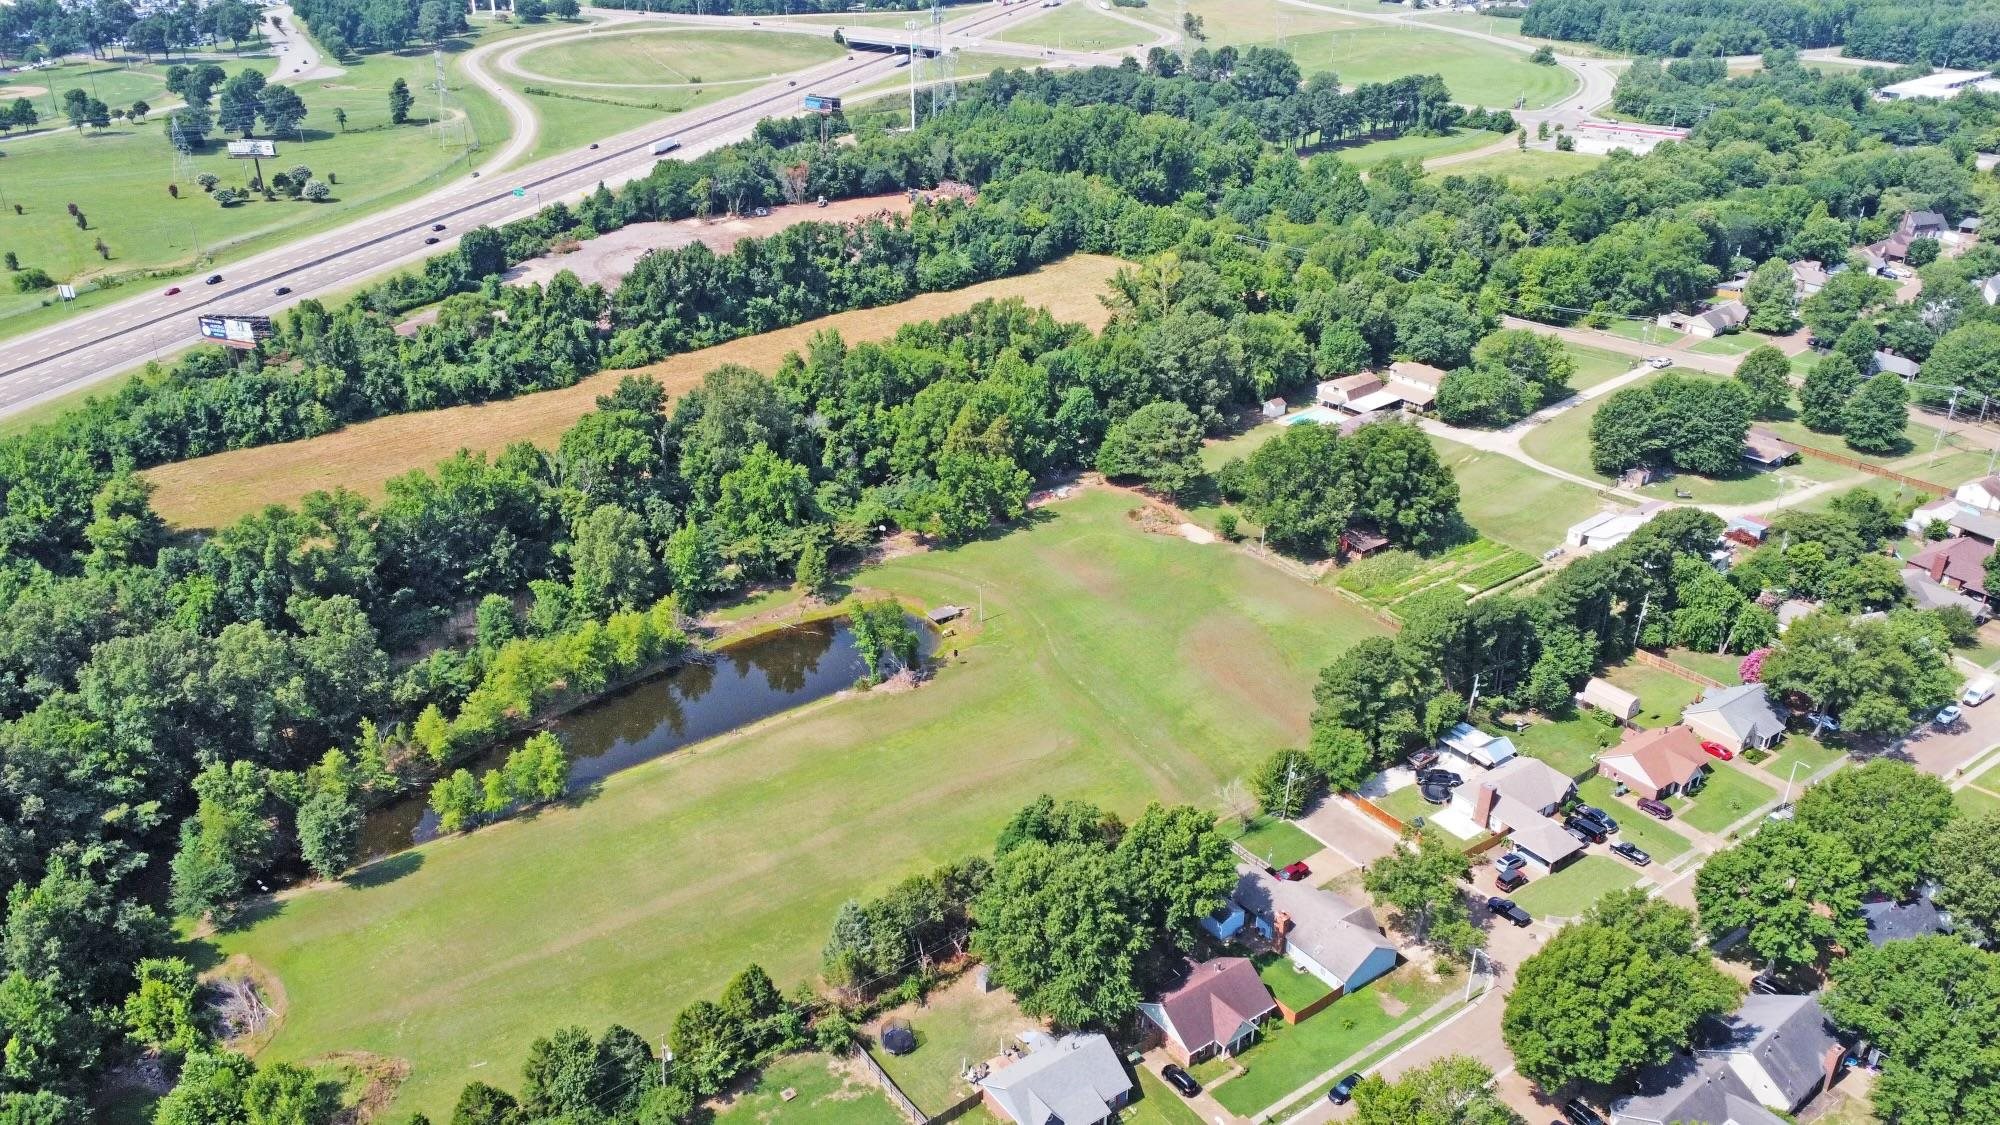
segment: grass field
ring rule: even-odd
[[[1230,1111],[1243,1116],[1254,1115],[1396,1028],[1398,1024],[1415,1017],[1451,989],[1448,983],[1432,980],[1420,966],[1407,965],[1356,992],[1343,997],[1296,1026],[1272,1022],[1261,1041],[1234,1059],[1246,1072],[1212,1088],[1214,1098]]]
[[[1517,188],[1532,188],[1553,180],[1586,172],[1602,161],[1605,157],[1590,154],[1537,149],[1504,151],[1439,169],[1440,174],[1465,176],[1490,175],[1504,178]]]
[[[1859,483],[1866,478],[1861,472],[1824,460],[1808,457],[1771,472],[1744,468],[1734,476],[1713,478],[1687,473],[1675,474],[1642,487],[1638,493],[1653,498],[1675,500],[1677,490],[1690,491],[1695,502],[1707,504],[1745,504],[1776,500],[1790,492],[1827,482]],[[1524,434],[1520,445],[1527,454],[1546,464],[1611,486],[1612,479],[1596,472],[1591,466],[1589,429],[1596,412],[1612,396],[1604,396],[1550,418]],[[1821,443],[1827,440],[1819,435],[1806,436],[1796,422],[1774,422],[1767,425],[1789,439]],[[1677,373],[1688,378],[1723,378],[1677,369]],[[1658,376],[1649,376],[1629,386],[1643,386]]]
[[[1598,854],[1587,854],[1560,871],[1535,877],[1526,885],[1510,893],[1515,902],[1538,918],[1572,918],[1580,915],[1605,894],[1632,886],[1639,881],[1638,869],[1621,860]]]
[[[973,1090],[963,1078],[963,1066],[997,1056],[1005,1047],[1017,1043],[1017,1033],[1038,1025],[1019,1010],[1010,994],[1000,990],[981,993],[970,975],[929,996],[920,1008],[912,1004],[889,1014],[907,1020],[918,1044],[915,1050],[899,1057],[876,1049],[872,1055],[916,1106],[930,1114],[939,1114]]]
[[[1791,733],[1776,745],[1773,758],[1763,764],[1763,768],[1781,783],[1792,775],[1795,764],[1801,763],[1796,774],[1800,784],[1822,768],[1845,757],[1844,751],[1828,747],[1804,735]],[[1797,797],[1799,790],[1795,785],[1792,796]]]
[[[615,88],[684,89],[704,85],[759,82],[842,56],[842,47],[828,39],[806,34],[770,34],[749,30],[713,30],[683,27],[655,27],[631,31],[622,30],[533,47],[517,57],[516,64],[540,81]]]
[[[1585,715],[1565,720],[1530,722],[1520,731],[1509,735],[1521,751],[1542,761],[1572,778],[1582,775],[1591,768],[1598,754],[1619,742],[1620,735],[1604,723]]]
[[[1605,679],[1638,695],[1642,708],[1633,721],[1640,727],[1650,729],[1672,725],[1679,722],[1681,714],[1688,704],[1700,697],[1704,687],[1666,671],[1632,661],[1606,670]]]
[[[1742,331],[1716,336],[1690,345],[1689,350],[1697,353],[1720,356],[1743,356],[1758,346],[1772,342],[1771,338],[1757,333]]]
[[[1693,798],[1675,797],[1668,801],[1692,828],[1717,834],[1762,806],[1777,800],[1779,792],[1752,775],[1749,770],[1735,763],[1716,763],[1707,781]]]
[[[1358,18],[1286,4],[1276,0],[1186,0],[1185,11],[1202,19],[1205,46],[1272,44],[1278,40],[1331,29],[1368,27],[1369,23]],[[1120,9],[1122,14],[1133,16],[1168,30],[1179,30],[1179,4],[1158,2],[1139,9]],[[1314,70],[1302,56],[1298,61],[1308,75]],[[1069,5],[1088,0],[1068,0]]]
[[[1446,135],[1412,135],[1372,141],[1365,140],[1333,148],[1343,162],[1365,170],[1390,160],[1405,159],[1427,160],[1474,150],[1501,140],[1502,135],[1482,130],[1457,130]]]
[[[1614,797],[1612,781],[1602,776],[1594,776],[1578,785],[1578,794],[1584,802],[1613,813],[1620,826],[1618,838],[1632,843],[1649,853],[1655,862],[1663,863],[1687,852],[1691,846],[1687,839],[1667,826]]]
[[[64,91],[73,88],[81,88],[113,109],[124,108],[137,100],[146,100],[155,110],[180,99],[166,92],[164,72],[168,64],[137,61],[77,60],[44,69],[18,72],[0,78],[0,86],[10,91],[2,95],[10,102],[17,96],[28,96],[40,119],[37,129],[60,128],[66,123],[60,108]],[[232,73],[241,66],[256,66],[269,72],[268,49],[246,42],[242,56],[227,56],[217,63]]]
[[[1470,12],[1428,10],[1416,14],[1420,23],[1471,30],[1500,36],[1534,46],[1547,45],[1559,53],[1576,57],[1616,59],[1628,56],[1587,43],[1560,41],[1528,36],[1521,34],[1522,21]]]
[[[1369,797],[1369,801],[1407,825],[1413,825],[1418,818],[1424,818],[1426,830],[1433,829],[1455,841],[1470,842],[1432,819],[1442,806],[1432,805],[1422,798],[1418,786],[1411,784],[1379,797]]]
[[[1138,44],[1151,42],[1154,37],[1145,30],[1097,9],[1081,0],[1073,0],[1061,7],[1009,28],[995,37],[1003,41],[1079,51],[1139,51]]]
[[[406,1058],[413,1070],[394,1111],[442,1118],[468,1078],[515,1075],[533,1037],[565,1024],[623,1023],[657,1040],[678,1008],[715,991],[748,960],[788,983],[810,975],[835,907],[935,864],[987,849],[1008,816],[1040,792],[1095,801],[1131,817],[1152,797],[1203,802],[1278,746],[1304,740],[1318,668],[1378,626],[1332,592],[1298,582],[1238,551],[1140,532],[1128,517],[1128,493],[1090,490],[1043,511],[1039,524],[948,551],[905,556],[854,577],[855,584],[932,604],[985,602],[984,632],[962,641],[962,660],[917,692],[835,699],[613,776],[583,803],[416,848],[371,879],[286,896],[247,929],[218,939],[222,953],[245,953],[280,978],[289,1005],[268,1056],[295,1059],[351,1048]]]
[[[455,59],[448,65],[448,116],[457,123],[442,147],[436,131],[425,127],[434,102],[421,96],[414,111],[419,124],[391,126],[385,91],[398,76],[419,90],[432,79],[432,59],[428,49],[363,57],[337,77],[296,87],[308,108],[303,142],[281,137],[276,161],[264,161],[266,176],[302,163],[321,177],[334,174],[333,201],[320,204],[259,199],[224,209],[193,183],[193,173],[214,172],[225,186],[243,186],[253,172],[248,161],[229,161],[217,137],[197,156],[176,200],[166,191],[175,169],[161,116],[101,131],[27,141],[8,147],[6,201],[26,209],[0,223],[0,245],[17,253],[23,266],[41,267],[57,280],[74,280],[81,296],[62,309],[43,305],[54,293],[0,292],[0,334],[16,333],[130,293],[146,271],[189,268],[200,258],[227,261],[304,234],[321,231],[414,195],[467,168],[467,142],[475,137],[486,147],[500,143],[506,130],[499,104],[465,81]],[[81,230],[65,211],[73,202],[90,222]],[[251,59],[224,69],[271,68],[269,59]],[[447,45],[448,57],[462,53],[476,38]],[[346,111],[348,127],[340,132],[332,116],[337,108]],[[101,238],[111,258],[101,260],[94,247]]]
[[[1314,838],[1291,822],[1265,816],[1261,816],[1235,837],[1238,843],[1273,866],[1283,867],[1306,858],[1322,850],[1322,845]]]
[[[1674,648],[1667,651],[1666,656],[1678,665],[1708,676],[1725,684],[1741,683],[1739,672],[1742,656],[1734,654],[1719,654],[1682,648]]]
[[[1484,535],[1536,556],[1562,543],[1567,527],[1597,511],[1602,502],[1592,490],[1535,469],[1501,453],[1480,450],[1435,436],[1431,440],[1460,483],[1460,507],[1466,519]]]
[[[1633,370],[1641,362],[1634,357],[1621,352],[1565,341],[1564,348],[1576,364],[1576,370],[1570,381],[1571,388],[1578,390],[1586,389]]]
[[[229,452],[149,470],[147,476],[159,487],[153,503],[166,519],[182,526],[215,527],[274,502],[291,502],[311,491],[343,486],[370,496],[380,496],[384,482],[413,468],[427,468],[462,448],[496,451],[519,439],[549,446],[623,376],[606,371],[567,388],[497,402],[379,419],[306,441]],[[804,347],[814,333],[831,327],[851,341],[888,339],[904,323],[949,315],[988,298],[1020,297],[1047,308],[1060,319],[1101,325],[1107,313],[1096,298],[1121,263],[1108,257],[1076,256],[1027,275],[984,283],[953,292],[923,295],[894,305],[851,312],[673,357],[643,370],[676,395],[696,385],[707,372],[727,362],[773,372],[787,353]]]
[[[878,1086],[859,1076],[859,1072],[816,1053],[783,1056],[761,1070],[752,1088],[728,1100],[728,1121],[817,1125],[903,1125],[906,1121]],[[788,1101],[782,1096],[787,1090],[795,1095]]]
[[[890,94],[907,94],[910,79],[907,69],[859,88],[845,96],[851,118],[857,116],[851,111],[855,103],[869,98],[869,106],[881,106],[891,111],[893,128],[907,124],[907,101],[891,98]],[[956,84],[985,77],[995,71],[1006,69],[1036,69],[1037,63],[1033,59],[993,52],[956,51],[953,60],[953,77]],[[927,83],[940,74],[934,63],[920,59],[918,63],[919,100],[929,97]]]
[[[1562,68],[1533,65],[1522,52],[1461,35],[1371,24],[1365,27],[1289,35],[1285,44],[1306,74],[1329,70],[1337,74],[1344,86],[1385,81],[1408,74],[1440,74],[1456,100],[1492,108],[1511,108],[1520,97],[1528,108],[1542,108],[1560,101],[1576,89],[1575,79]]]

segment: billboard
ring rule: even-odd
[[[830,113],[840,111],[843,106],[840,97],[808,94],[803,99],[803,109],[810,112]]]
[[[269,319],[261,316],[238,316],[202,315],[198,317],[200,335],[206,340],[232,347],[247,349],[253,347],[258,340],[268,337],[273,333]]]
[[[266,139],[229,141],[227,145],[228,156],[233,159],[271,158],[277,155],[275,141]]]

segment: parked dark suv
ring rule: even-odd
[[[1170,1063],[1162,1067],[1161,1077],[1180,1094],[1187,1098],[1193,1098],[1201,1092],[1201,1087],[1186,1070],[1176,1064]]]
[[[1572,814],[1564,822],[1564,827],[1574,836],[1591,843],[1603,843],[1608,836],[1601,824],[1593,819]]]
[[[1508,898],[1495,896],[1487,898],[1486,906],[1494,914],[1507,919],[1518,927],[1524,927],[1532,923],[1532,916]]]
[[[1618,822],[1604,811],[1593,806],[1587,805],[1579,805],[1573,810],[1572,815],[1589,819],[1598,823],[1606,834],[1616,833],[1618,829]]]
[[[1442,769],[1426,769],[1417,772],[1416,779],[1420,785],[1434,785],[1454,788],[1463,784],[1463,778],[1457,773]]]
[[[1580,1099],[1573,1099],[1561,1106],[1564,1119],[1572,1125],[1606,1125],[1605,1121]]]

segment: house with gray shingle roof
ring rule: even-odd
[[[988,1107],[999,1116],[1018,1125],[1096,1125],[1117,1120],[1118,1110],[1129,1102],[1133,1085],[1115,1050],[1102,1034],[1077,1034],[1057,1039],[1033,1032],[1026,1038],[1031,1052],[1004,1065],[997,1066],[976,1082]]]
[[[1751,994],[1732,1015],[1702,1022],[1692,1056],[1681,1056],[1640,1074],[1637,1093],[1612,1104],[1612,1125],[1665,1125],[1682,1122],[1703,1122],[1709,1125],[1779,1125],[1779,1113],[1795,1113],[1831,1082],[1844,1051],[1815,997]]]
[[[1350,992],[1394,969],[1400,956],[1395,945],[1386,938],[1370,907],[1350,901],[1334,893],[1302,883],[1280,880],[1258,867],[1239,865],[1239,880],[1232,898],[1253,919],[1257,929],[1297,966],[1337,991]]]
[[[1683,711],[1682,722],[1702,738],[1717,742],[1735,751],[1751,748],[1767,748],[1783,736],[1786,720],[1770,703],[1765,688],[1760,684],[1745,684],[1732,687],[1707,689],[1702,697]]]

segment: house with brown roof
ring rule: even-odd
[[[1402,398],[1407,408],[1421,411],[1431,406],[1446,375],[1443,370],[1432,365],[1410,361],[1397,361],[1390,364],[1388,389],[1396,391]]]
[[[1320,382],[1317,387],[1316,398],[1321,405],[1337,408],[1350,408],[1358,400],[1382,390],[1382,383],[1373,372],[1362,372],[1335,379]]]
[[[1957,536],[1929,544],[1906,563],[1906,567],[1918,570],[1934,584],[1969,595],[1983,601],[1988,600],[1988,592],[1984,589],[1986,560],[1994,552],[1994,545],[1971,536]]]
[[[1728,300],[1716,304],[1710,308],[1687,319],[1686,330],[1689,334],[1702,338],[1712,338],[1742,327],[1748,320],[1748,310],[1742,301]]]
[[[1741,456],[1745,460],[1764,468],[1783,466],[1799,456],[1799,447],[1781,437],[1767,427],[1752,426],[1747,431]]]
[[[1700,746],[1700,739],[1685,726],[1673,726],[1634,734],[1598,758],[1599,773],[1625,786],[1642,798],[1660,799],[1683,791],[1710,768],[1710,759]]]
[[[1277,1004],[1249,958],[1223,957],[1191,965],[1187,977],[1177,988],[1139,1006],[1140,1016],[1160,1030],[1167,1053],[1185,1066],[1222,1054],[1233,1055],[1253,1043],[1261,1023],[1279,1010]]]

